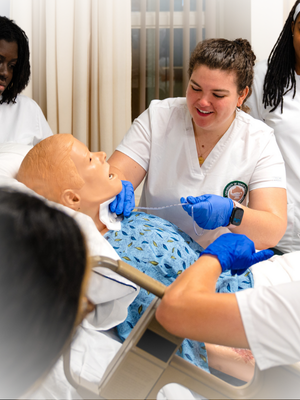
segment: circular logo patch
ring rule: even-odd
[[[246,196],[248,191],[248,187],[244,182],[238,181],[233,181],[226,185],[223,192],[223,197],[226,197],[231,199],[239,203],[242,203]]]

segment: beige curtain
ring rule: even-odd
[[[121,140],[131,123],[131,0],[11,0],[11,18],[27,33],[30,43],[32,72],[30,84],[23,93],[34,99],[41,107],[54,133],[71,133],[85,144],[93,151],[103,150],[110,155]]]

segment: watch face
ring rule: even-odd
[[[244,210],[241,208],[236,207],[235,209],[234,207],[231,217],[231,224],[236,225],[234,226],[238,226],[240,225],[244,214]]]

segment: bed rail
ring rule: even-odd
[[[300,368],[299,363],[291,366],[285,366],[272,368],[262,372],[256,367],[253,379],[245,385],[236,387],[227,383],[215,376],[209,374],[179,357],[175,354],[183,339],[170,334],[155,320],[155,311],[165,291],[165,286],[120,260],[116,261],[106,257],[93,257],[93,265],[109,268],[156,295],[156,297],[142,316],[109,365],[99,384],[96,385],[74,376],[70,368],[70,348],[64,356],[64,367],[66,376],[69,381],[83,398],[114,399],[156,399],[160,389],[170,383],[177,383],[209,399],[300,399]]]

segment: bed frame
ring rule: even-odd
[[[155,311],[164,293],[165,286],[120,260],[116,261],[106,257],[93,257],[94,266],[99,266],[111,269],[149,291],[157,296],[152,302],[121,347],[109,365],[99,384],[92,383],[78,377],[70,369],[70,347],[64,355],[64,371],[69,382],[83,398],[92,399],[156,399],[160,389],[170,383],[177,383],[208,399],[300,399],[300,363],[289,366],[274,367],[261,372],[256,366],[253,378],[249,383],[239,386],[234,386],[184,360],[175,354],[183,339],[169,333],[155,320]]]

